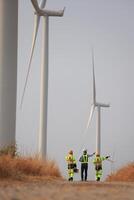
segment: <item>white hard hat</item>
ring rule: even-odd
[[[87,149],[85,148],[84,147],[83,152],[87,152]]]

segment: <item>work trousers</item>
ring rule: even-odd
[[[86,182],[87,178],[88,167],[88,163],[82,163],[81,166],[81,178],[82,182],[84,179]],[[85,176],[84,177],[84,175],[85,175]]]
[[[102,169],[98,170],[96,170],[96,181],[100,181],[100,180],[102,176]]]
[[[69,178],[73,178],[74,174],[74,169],[68,169],[68,174]]]
[[[74,172],[74,164],[68,164],[68,173],[69,181],[70,179],[73,180]]]

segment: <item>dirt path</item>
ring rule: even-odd
[[[44,182],[36,183],[20,183],[22,184],[14,183],[15,184],[8,183],[0,184],[0,200],[134,200],[134,183],[106,183],[86,182],[84,183],[80,182],[76,182],[70,183],[66,181],[42,181]]]

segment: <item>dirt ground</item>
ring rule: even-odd
[[[80,181],[71,183],[67,181],[63,180],[45,180],[41,182],[26,183],[18,182],[13,182],[13,183],[9,181],[4,182],[0,182],[0,200],[134,200],[134,183],[129,183],[125,182],[119,183],[111,182],[113,183],[107,182],[103,182],[97,183],[93,181],[81,182]]]

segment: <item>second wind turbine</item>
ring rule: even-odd
[[[92,50],[92,67],[93,83],[93,87],[92,102],[89,118],[87,126],[88,129],[88,127],[91,122],[95,109],[97,109],[97,118],[96,133],[96,154],[99,155],[101,154],[101,108],[106,108],[111,106],[108,104],[100,103],[96,101],[96,88],[95,77],[94,62],[94,54]]]

